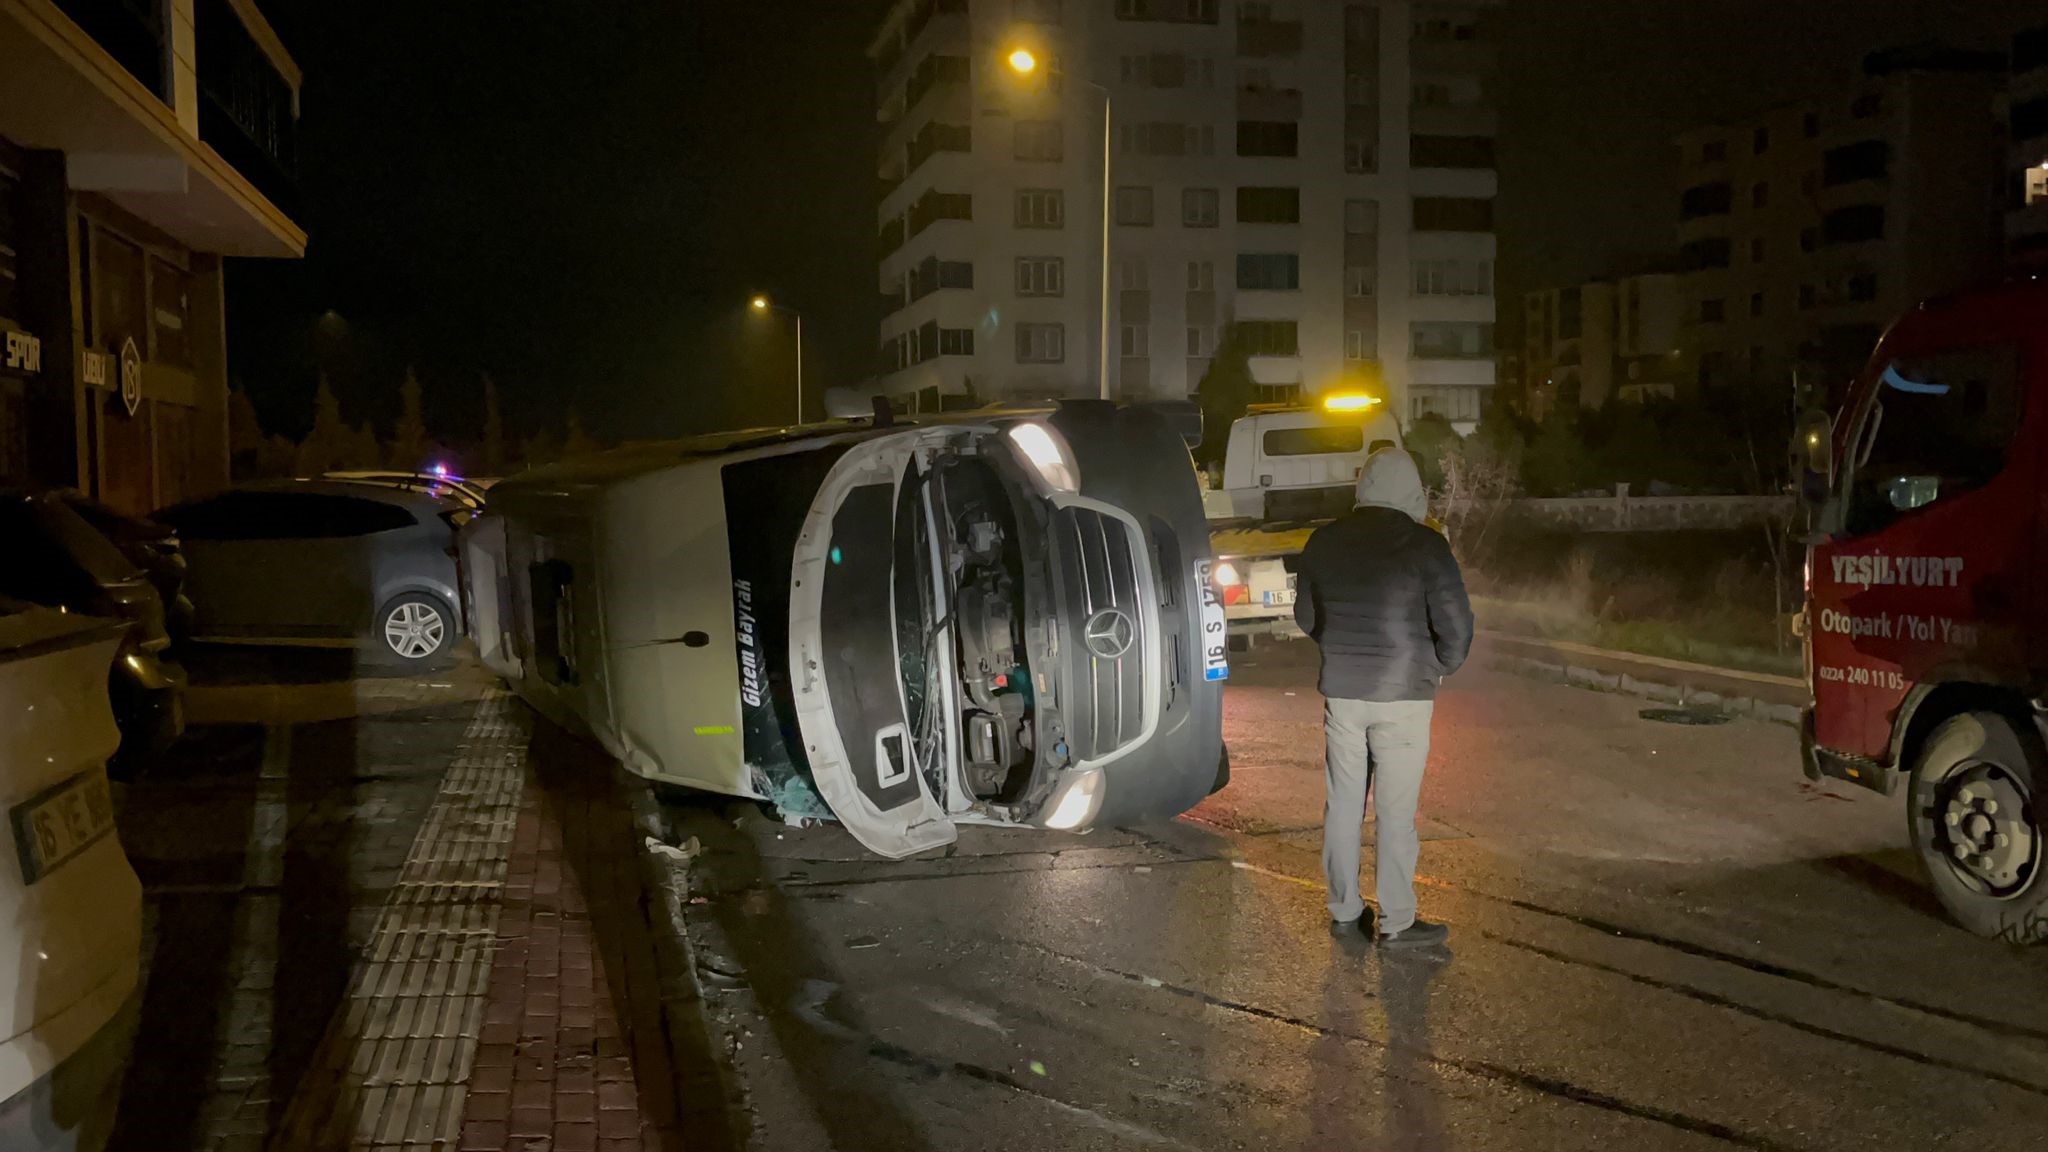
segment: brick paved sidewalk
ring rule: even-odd
[[[190,911],[177,905],[179,931],[157,938],[150,998],[163,1024],[138,1044],[122,1113],[126,1147],[244,1150],[651,1150],[677,1147],[677,1106],[643,901],[638,842],[621,773],[602,754],[562,736],[495,687],[482,682],[434,685],[439,711],[355,721],[268,716],[260,769],[172,776],[138,799],[133,828],[147,859],[171,857],[178,819],[251,828],[239,879],[195,886],[178,873],[157,886],[157,903],[204,898],[227,904],[194,927]],[[417,812],[434,787],[400,867],[397,844],[370,834],[364,821],[404,794]],[[239,791],[254,794],[255,813],[217,810]],[[418,782],[399,795],[378,791],[393,771]],[[233,922],[232,938],[210,946],[205,924]],[[404,689],[392,686],[390,708],[405,708]],[[150,810],[165,803],[186,805],[171,817]],[[323,777],[323,759],[342,763]]]

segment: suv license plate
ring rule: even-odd
[[[1227,625],[1224,607],[1219,593],[1211,580],[1212,560],[1201,560],[1194,563],[1194,572],[1200,597],[1199,616],[1203,654],[1203,674],[1206,681],[1219,681],[1229,678],[1227,654]]]

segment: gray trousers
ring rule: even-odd
[[[1323,857],[1329,888],[1328,908],[1333,921],[1357,921],[1365,907],[1360,890],[1362,823],[1369,788],[1376,804],[1376,888],[1380,934],[1399,932],[1414,923],[1417,909],[1414,880],[1419,851],[1416,817],[1430,738],[1433,701],[1373,702],[1328,698],[1325,710],[1326,758],[1326,802]]]

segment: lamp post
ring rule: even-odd
[[[802,335],[803,317],[801,312],[793,308],[774,303],[764,295],[754,295],[750,301],[750,308],[755,312],[764,314],[771,311],[779,311],[791,315],[795,320],[796,364],[795,424],[803,424],[802,399]]]
[[[1109,331],[1110,251],[1112,196],[1112,104],[1110,90],[1099,84],[1082,79],[1081,83],[1101,94],[1103,102],[1103,168],[1102,172],[1100,301],[1098,343],[1098,385],[1100,399],[1111,399],[1109,369]],[[1040,62],[1028,47],[1018,46],[1005,57],[1012,72],[1021,77],[1035,73]]]

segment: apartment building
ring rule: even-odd
[[[1833,387],[1860,366],[1888,320],[1920,298],[1957,289],[1996,270],[2000,243],[1997,196],[2004,146],[1993,111],[2006,69],[2003,56],[1931,47],[1873,54],[1857,82],[1835,99],[1774,109],[1751,120],[1699,129],[1681,136],[1679,237],[1688,383],[1708,389],[1727,386],[1790,387],[1795,377]]]
[[[1658,271],[1527,293],[1523,303],[1524,346],[1518,360],[1524,408],[1539,419],[1564,398],[1576,397],[1581,407],[1598,408],[1613,400],[1632,402],[1676,396],[1682,367],[1681,341],[1683,305],[1678,275]]]
[[[226,356],[222,261],[227,256],[302,257],[307,237],[293,219],[293,156],[300,72],[253,0],[0,0],[0,485],[76,487],[126,511],[142,512],[227,484]]]
[[[1226,335],[1242,341],[1264,398],[1278,400],[1350,385],[1380,389],[1406,417],[1433,410],[1470,425],[1494,386],[1494,47],[1486,18],[1494,1],[1345,3],[1310,0],[904,0],[890,11],[870,49],[879,75],[882,331],[879,389],[929,407],[1013,396],[1183,397],[1193,393]],[[1036,67],[1021,75],[1009,59],[1021,47]],[[1107,307],[1107,381],[1097,373]],[[1106,301],[1102,216],[1109,209]],[[1109,124],[1105,199],[1105,101]]]
[[[2012,43],[2008,119],[2010,136],[2008,158],[2012,188],[2011,210],[2006,218],[2006,239],[2010,257],[2031,267],[2048,262],[2048,23],[2020,32]]]

